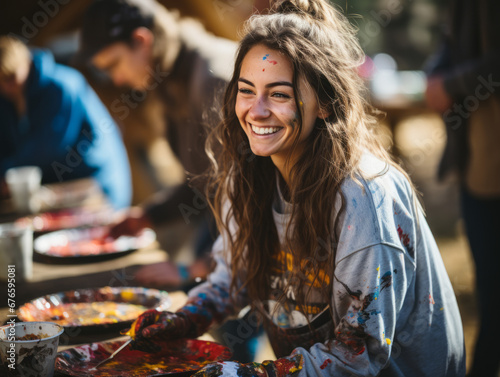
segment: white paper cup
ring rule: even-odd
[[[41,204],[38,194],[41,184],[42,172],[40,168],[36,166],[25,166],[8,169],[6,172],[5,177],[13,202],[14,206],[19,213],[35,213],[39,211]]]
[[[55,362],[60,335],[64,332],[64,328],[57,324],[50,322],[28,322],[24,323],[17,323],[0,327],[0,354],[1,364],[0,375],[5,376],[42,377],[52,377],[54,373]],[[14,340],[29,334],[35,335],[39,339],[31,340]]]
[[[17,282],[31,279],[33,274],[33,232],[31,227],[18,225],[16,224],[9,223],[5,224],[0,224],[0,280]]]

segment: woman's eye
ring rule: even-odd
[[[279,92],[276,92],[272,94],[273,97],[282,98],[292,98],[287,94]]]
[[[238,89],[238,92],[244,94],[252,94],[252,91],[248,89],[242,88]]]

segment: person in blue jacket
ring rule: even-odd
[[[108,112],[98,97],[80,73],[74,69],[55,63],[53,56],[48,50],[29,50],[23,43],[12,37],[1,36],[0,44],[0,173],[2,177],[9,168],[27,165],[36,165],[42,169],[42,183],[62,182],[87,177],[93,177],[99,185],[111,205],[117,209],[129,206],[131,199],[131,181],[129,163],[119,130]]]

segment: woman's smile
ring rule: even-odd
[[[283,127],[279,127],[261,126],[257,126],[250,123],[251,124],[249,124],[251,128],[253,133],[257,136],[271,136],[276,134],[280,131],[283,130]]]

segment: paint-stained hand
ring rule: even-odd
[[[302,355],[298,354],[293,356],[283,358],[273,361],[265,361],[262,363],[251,363],[243,364],[231,361],[222,361],[209,364],[197,372],[193,377],[227,377],[231,376],[266,377],[280,377],[291,376],[298,372],[302,369]]]
[[[191,331],[193,326],[191,322],[184,313],[161,312],[151,309],[140,315],[133,325],[128,334],[134,339],[131,345],[133,349],[142,350],[146,352],[154,352],[158,350],[152,341],[156,338],[171,340],[186,337]]]

